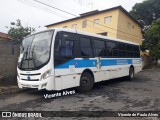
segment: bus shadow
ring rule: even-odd
[[[71,91],[75,90],[76,94],[85,94],[78,91],[77,90],[76,88],[68,88],[70,89],[66,89],[58,91],[50,91],[44,90],[30,89],[25,89],[25,92],[28,94],[30,94],[38,96],[43,96],[44,98],[44,95],[48,94],[52,95],[50,94],[62,93],[64,91]],[[102,86],[115,86],[119,83],[124,82],[129,82],[130,80],[126,77],[121,77],[123,78],[119,78],[103,81],[99,82],[94,84],[93,91],[96,89],[99,89],[100,90],[105,88]],[[91,91],[87,93],[93,92]]]
[[[77,94],[77,92],[76,88],[68,88],[70,89],[66,89],[58,91],[52,90],[53,91],[48,91],[44,89],[44,90],[31,89],[27,89],[26,88],[25,93],[33,95],[45,97],[43,96],[47,94],[49,95],[58,94],[56,93],[60,94],[59,93],[63,94],[63,91],[71,91],[75,90],[76,92]],[[56,98],[58,97],[54,97],[52,98]]]
[[[102,86],[115,86],[120,83],[125,82],[130,82],[130,80],[126,77],[120,77],[122,78],[117,78],[103,81],[96,83],[95,82],[94,88],[98,88]]]

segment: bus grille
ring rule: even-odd
[[[42,73],[29,74],[20,73],[21,77],[21,80],[30,81],[39,81],[39,79],[34,79],[31,77],[35,76],[37,76],[33,78],[39,78],[41,74]],[[27,78],[26,79],[26,77],[27,77]]]
[[[39,81],[39,79],[29,79],[31,80],[26,79],[22,79],[20,80],[31,81]]]

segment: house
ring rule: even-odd
[[[8,34],[0,32],[0,40],[12,40],[12,39]]]
[[[141,24],[130,15],[123,7],[119,6],[100,11],[97,10],[81,14],[79,15],[81,16],[77,17],[63,21],[47,25],[45,26],[49,29],[56,28],[70,28],[93,33],[98,34],[104,35],[110,37],[121,39],[134,42],[140,44],[141,46],[142,42],[142,28]]]
[[[1,82],[12,83],[16,83],[17,69],[17,64],[19,53],[19,44],[17,44],[17,41],[12,39],[8,34],[0,32],[0,84]]]

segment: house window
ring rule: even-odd
[[[130,22],[128,22],[128,29],[131,29],[132,27]]]
[[[73,24],[71,28],[74,29],[78,28],[77,27],[77,24]]]
[[[99,19],[95,19],[93,23],[93,26],[96,27],[99,22]]]
[[[83,21],[82,22],[82,28],[86,28],[87,26],[87,21],[85,20]]]
[[[104,19],[104,23],[107,24],[111,23],[112,19],[112,16],[108,16],[110,17],[105,17]]]

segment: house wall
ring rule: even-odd
[[[108,33],[107,36],[110,37],[121,39],[138,43],[138,44],[142,44],[142,36],[141,27],[129,17],[123,12],[119,9],[114,9],[114,10],[101,13],[78,19],[65,22],[53,25],[47,27],[48,29],[55,28],[62,28],[65,26],[67,26],[67,28],[72,28],[70,27],[74,24],[77,24],[77,30],[89,32],[94,33],[101,33],[106,32]],[[107,24],[104,24],[104,18],[110,16],[112,16],[112,20],[111,23]],[[102,24],[95,27],[93,26],[93,22],[95,19],[99,19],[99,24]],[[87,19],[87,26],[86,28],[82,28],[82,21],[84,20]],[[131,29],[128,29],[128,22],[131,23]]]
[[[15,42],[11,41],[0,40],[0,82],[7,82],[16,83],[17,69],[17,64],[19,52],[19,44],[12,44]]]
[[[95,34],[97,33],[101,33],[105,32],[109,33],[106,35],[110,37],[116,38],[117,34],[117,30],[116,32],[117,27],[118,11],[119,10],[115,10],[107,12],[94,15],[82,18],[76,20],[72,20],[67,22],[55,25],[54,25],[47,27],[48,29],[55,28],[61,28],[65,26],[67,26],[67,28],[72,28],[70,27],[74,24],[77,24],[77,30],[88,32],[95,33]],[[107,24],[104,24],[104,18],[106,17],[110,17],[108,16],[112,16],[112,20],[111,23]],[[86,28],[82,28],[82,21],[86,20],[87,18],[87,26]],[[93,22],[95,19],[99,19],[99,24],[101,25],[96,25],[94,28],[93,23]]]
[[[127,40],[133,42],[135,42],[141,45],[142,43],[142,36],[141,27],[130,18],[123,12],[120,10],[118,12],[118,29],[117,27],[118,31],[117,34],[117,38]],[[131,28],[128,28],[128,23],[132,24],[131,25]]]

